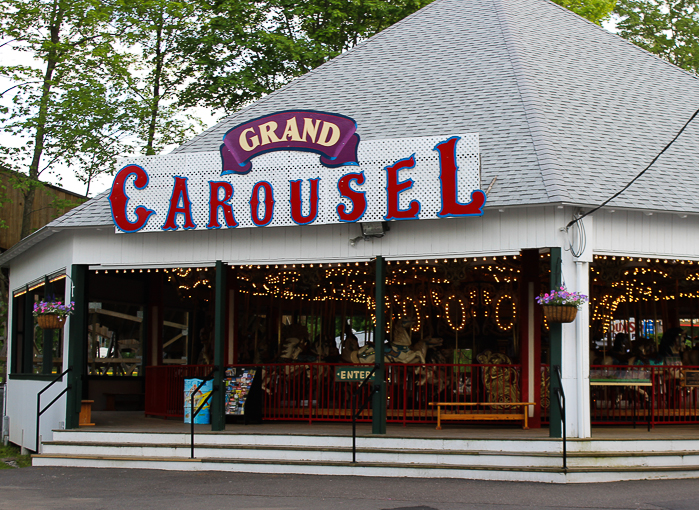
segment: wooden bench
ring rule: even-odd
[[[511,421],[516,420],[523,420],[523,430],[528,430],[528,411],[527,406],[533,406],[537,403],[529,402],[460,402],[456,403],[452,402],[430,402],[430,406],[437,406],[437,430],[441,430],[441,420],[465,421],[478,420],[507,420]],[[446,408],[452,406],[516,406],[522,408],[521,411],[516,413],[491,411],[487,413],[477,412],[450,412],[442,411],[442,407]]]

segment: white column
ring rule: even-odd
[[[581,438],[589,438],[591,434],[590,425],[589,350],[589,307],[586,303],[579,310],[575,321],[562,326],[562,379],[566,400],[566,432],[568,437]],[[577,258],[571,251],[566,232],[562,233],[564,241],[562,253],[562,271],[567,290],[581,293],[589,296],[589,265],[592,259],[591,239],[592,235],[592,218],[585,218],[584,225],[589,235],[583,253]]]
[[[579,438],[591,438],[590,394],[589,375],[589,304],[587,303],[580,307],[576,321],[576,373],[579,411],[577,429]],[[577,291],[589,297],[589,263],[576,259],[577,279]]]

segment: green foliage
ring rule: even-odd
[[[596,24],[601,25],[604,21],[608,20],[616,4],[616,0],[552,0],[556,3]]]
[[[7,461],[13,461],[21,468],[31,466],[31,455],[20,455],[20,448],[11,444],[5,446],[0,443],[0,459]],[[10,469],[14,467],[4,462],[0,462],[0,469]]]
[[[26,176],[22,237],[29,235],[35,190],[41,175],[61,163],[72,168],[79,179],[88,184],[100,173],[111,171],[111,164],[124,147],[123,139],[131,130],[131,121],[125,108],[123,91],[114,86],[120,82],[114,78],[126,73],[123,57],[114,49],[113,29],[110,24],[113,14],[113,5],[97,0],[5,0],[0,6],[0,36],[11,44],[14,50],[27,54],[26,64],[0,66],[0,74],[15,84],[2,94],[12,94],[12,102],[0,124],[2,129],[15,137],[18,142],[15,147],[4,147],[0,153],[3,165]]]
[[[432,0],[265,0],[256,2],[244,0],[212,0],[202,8],[204,13],[190,35],[182,40],[183,50],[193,58],[187,72],[197,78],[188,83],[181,96],[181,104],[185,106],[198,105],[233,111],[256,99],[277,89],[296,77],[306,73],[428,4]]]
[[[699,74],[699,0],[668,1],[664,0],[620,0],[615,10],[620,17],[617,27],[621,36],[652,53],[694,74]]]
[[[131,59],[131,68],[125,84],[134,100],[130,113],[137,121],[136,132],[141,145],[141,151],[147,155],[154,155],[162,151],[167,145],[180,144],[196,133],[202,124],[196,119],[182,113],[175,103],[179,90],[187,80],[192,78],[186,67],[191,58],[182,48],[182,38],[190,34],[196,20],[203,14],[200,3],[182,3],[170,0],[121,0],[116,15],[118,41],[126,47]]]

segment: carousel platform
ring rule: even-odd
[[[249,472],[432,478],[451,478],[569,483],[675,478],[699,478],[699,426],[659,426],[650,431],[626,426],[593,428],[592,439],[568,439],[567,470],[562,468],[562,443],[560,439],[549,439],[547,429],[524,430],[514,426],[484,426],[447,424],[438,432],[433,425],[389,425],[386,436],[372,435],[370,424],[358,424],[356,463],[352,463],[351,425],[347,423],[270,422],[259,425],[228,425],[223,432],[210,432],[210,425],[195,426],[195,458],[191,460],[189,426],[177,421],[143,417],[141,413],[93,413],[96,426],[89,429],[55,430],[51,441],[43,441],[41,453],[33,457],[33,466],[50,466],[142,468],[172,470]]]

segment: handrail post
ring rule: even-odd
[[[374,367],[354,392],[352,396],[352,448],[353,458],[352,462],[356,464],[356,421],[357,417],[364,409],[371,400],[375,392],[380,392],[381,386],[377,384],[371,385],[371,390],[367,400],[363,401],[362,405],[357,411],[357,404],[358,396],[361,390],[365,385],[375,374],[381,366],[377,362]]]
[[[205,398],[195,412],[194,407],[195,396],[207,381],[212,378],[213,374],[218,371],[218,366],[214,366],[210,372],[204,377],[202,381],[190,395],[190,443],[191,449],[190,458],[194,460],[194,421],[197,414],[201,411],[211,397],[213,393],[219,387],[212,388],[212,392]]]
[[[355,416],[356,411],[357,395],[355,392],[352,396],[352,462],[356,464],[356,414]]]
[[[39,454],[40,444],[40,416],[49,408],[65,393],[72,387],[69,385],[50,403],[42,411],[41,406],[41,395],[57,382],[62,380],[63,376],[71,371],[73,367],[69,367],[54,379],[37,394],[37,403],[36,426],[36,444],[35,442],[36,453]]]
[[[36,449],[35,448],[36,454],[40,454],[40,415],[41,417],[40,408],[41,393],[37,394],[36,418],[36,443],[35,441]]]
[[[565,399],[565,394],[563,389],[561,368],[560,365],[554,365],[553,368],[557,379],[558,385],[556,389],[556,394],[561,417],[562,427],[563,467],[564,472],[567,472],[567,445]]]
[[[194,404],[195,396],[196,392],[193,392],[190,396],[190,426],[191,448],[191,454],[190,458],[194,460]]]

